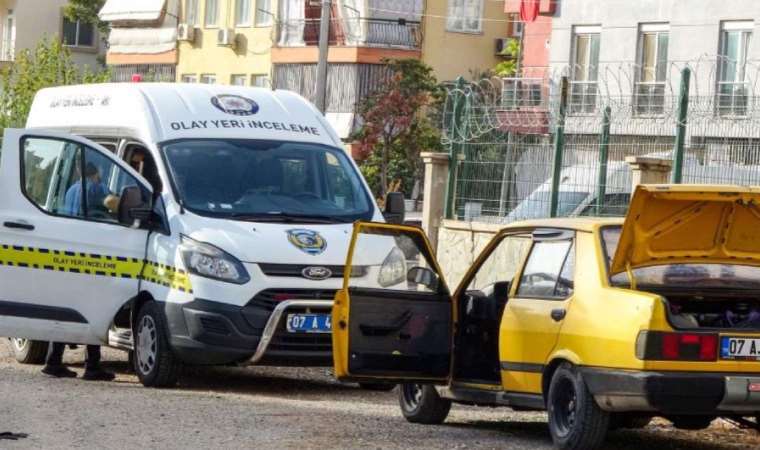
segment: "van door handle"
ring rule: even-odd
[[[565,318],[566,314],[566,310],[564,309],[555,309],[551,311],[551,317],[554,321],[558,322],[562,321]]]
[[[22,222],[18,222],[6,221],[3,225],[8,228],[15,229],[19,229],[23,230],[32,231],[35,229],[34,225],[28,223]]]

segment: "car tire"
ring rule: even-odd
[[[173,387],[177,382],[180,370],[181,364],[177,357],[173,354],[167,338],[168,332],[164,316],[157,303],[153,302],[145,303],[138,313],[134,328],[134,345],[135,349],[134,362],[134,370],[142,384],[147,387]]]
[[[666,418],[671,421],[674,427],[678,429],[693,431],[702,430],[708,428],[715,419],[715,416],[671,416]]]
[[[361,389],[369,391],[386,392],[390,391],[394,389],[396,385],[389,383],[358,383]]]
[[[449,413],[452,404],[451,400],[441,398],[434,386],[428,385],[409,383],[399,385],[399,403],[403,414],[407,421],[414,423],[427,424],[440,424],[444,422]]]
[[[568,363],[563,363],[554,373],[551,379],[547,396],[547,404],[550,433],[556,447],[561,450],[594,450],[601,446],[609,429],[610,421],[610,414],[600,409],[594,400],[580,374],[574,366]]]
[[[48,350],[49,343],[44,341],[39,341],[17,338],[9,338],[10,344],[15,358],[17,362],[22,364],[39,365],[44,364]]]

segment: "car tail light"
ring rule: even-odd
[[[686,333],[670,332],[642,331],[638,337],[636,347],[636,354],[639,359],[644,360],[683,361],[716,361],[718,349],[718,335],[706,333]]]

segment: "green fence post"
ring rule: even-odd
[[[569,84],[567,77],[562,77],[561,84],[560,94],[559,113],[558,117],[554,143],[552,182],[552,187],[550,201],[550,217],[557,217],[559,202],[559,189],[563,158],[564,140],[564,133]]]
[[[680,90],[678,109],[678,117],[676,127],[676,134],[674,146],[674,157],[672,177],[672,183],[677,184],[682,183],[682,177],[686,135],[688,114],[689,98],[691,71],[689,68],[683,68]]]
[[[599,169],[597,184],[596,206],[595,209],[596,215],[601,215],[602,210],[604,203],[604,199],[606,192],[608,155],[610,136],[611,112],[611,107],[607,106],[604,111],[602,130],[600,138]]]
[[[460,131],[463,127],[463,122],[466,96],[463,91],[466,83],[463,77],[459,76],[456,81],[454,95],[452,116],[449,129],[451,142],[449,152],[449,171],[446,189],[444,217],[447,219],[453,218],[454,212],[456,175],[458,167],[458,155],[463,151],[463,143],[458,141],[465,139],[464,132],[460,136]]]

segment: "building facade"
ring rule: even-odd
[[[63,9],[68,0],[0,0],[0,65],[11,65],[19,51],[26,49],[33,49],[43,37],[59,37],[67,48],[71,51],[72,58],[80,67],[88,66],[93,69],[102,66],[98,59],[103,55],[105,47],[103,40],[94,26],[68,20],[63,13]]]

